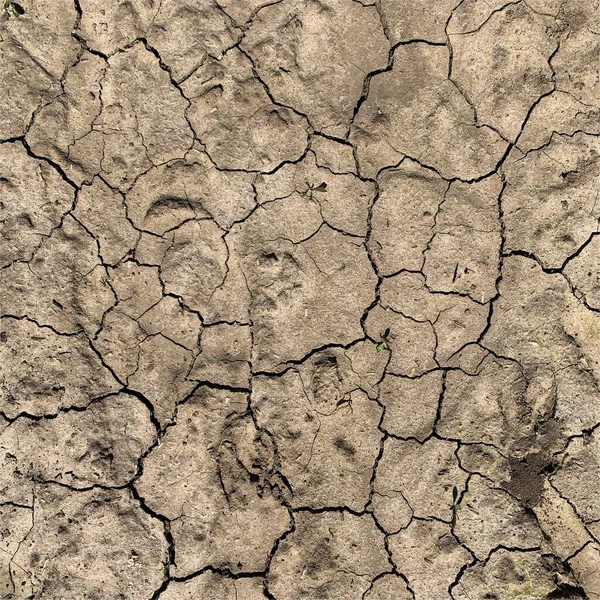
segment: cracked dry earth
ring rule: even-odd
[[[4,600],[481,600],[600,599],[600,81],[600,20],[596,0],[132,0],[23,0],[25,15],[0,19],[0,232],[0,597]]]

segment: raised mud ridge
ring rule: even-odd
[[[0,599],[8,600],[600,600],[600,14],[595,0],[67,0],[21,0],[25,14],[0,17]]]

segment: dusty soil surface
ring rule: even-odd
[[[7,600],[481,600],[600,599],[600,19],[596,0],[74,0],[22,0],[25,15],[0,18],[0,314],[0,598]]]

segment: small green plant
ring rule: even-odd
[[[327,185],[324,181],[318,185],[311,184],[308,182],[306,182],[307,190],[303,192],[298,192],[302,195],[309,198],[311,200],[313,200],[313,193],[318,192],[323,193],[327,191]]]
[[[376,347],[377,352],[381,352],[383,350],[390,350],[390,338],[391,332],[390,328],[387,328],[384,333],[380,336],[381,340]]]
[[[457,500],[458,502],[458,490],[456,486],[454,486],[452,491],[453,499],[452,512],[451,527],[454,528],[456,524]]]
[[[4,0],[3,5],[4,10],[10,15],[17,17],[23,15],[25,11],[24,8],[13,0]]]

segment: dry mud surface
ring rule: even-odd
[[[600,19],[596,0],[74,0],[22,0],[25,15],[0,18],[0,315],[0,598],[6,600],[483,600],[600,599]]]

